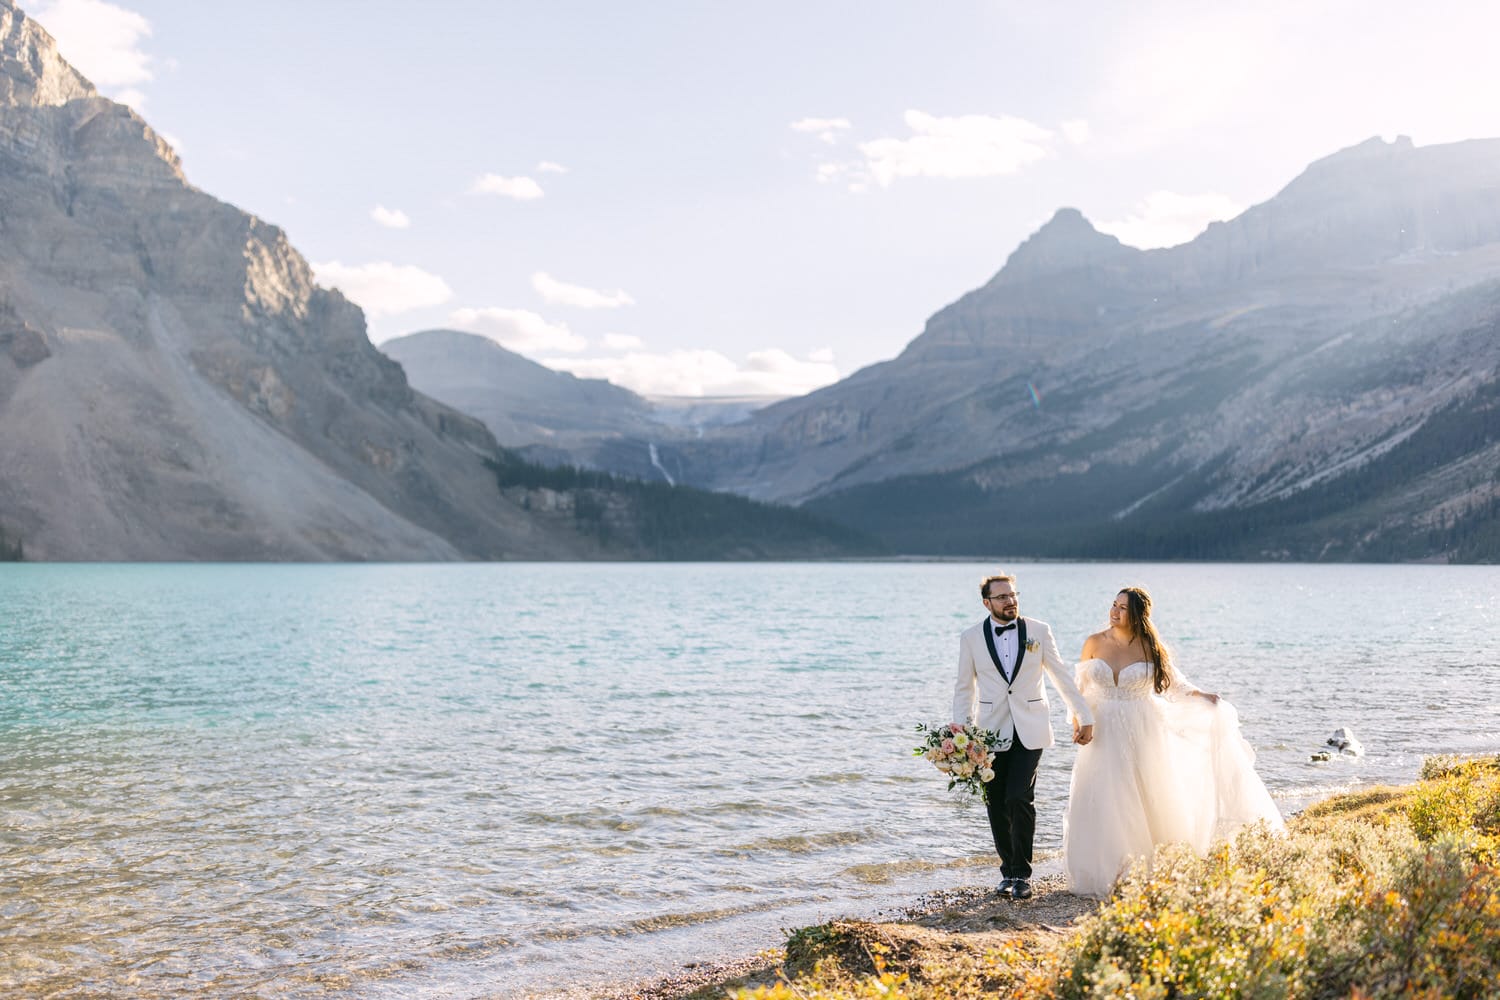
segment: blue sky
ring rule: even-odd
[[[443,325],[485,334],[543,363],[658,394],[801,393],[899,353],[934,311],[988,279],[1017,245],[1063,205],[1134,246],[1172,245],[1271,196],[1313,160],[1376,135],[1426,144],[1500,135],[1500,63],[1489,50],[1500,33],[1500,6],[1480,3],[1057,3],[768,0],[755,4],[684,2],[284,0],[43,0],[22,6],[57,38],[61,52],[107,95],[131,104],[179,150],[190,183],[282,227],[320,276],[366,308],[372,341]]]

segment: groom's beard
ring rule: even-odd
[[[1008,624],[1015,621],[1019,617],[1018,610],[1006,610],[1000,612],[994,616],[997,621],[1002,624]]]

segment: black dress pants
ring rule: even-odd
[[[1016,736],[1008,750],[995,754],[994,765],[995,776],[987,785],[986,808],[996,850],[1002,862],[1002,877],[1008,879],[1030,879],[1032,872],[1032,858],[1036,813],[1034,803],[1035,781],[1042,750],[1025,748]]]

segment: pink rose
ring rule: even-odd
[[[945,739],[942,744],[941,749],[946,754],[951,754],[955,752],[955,745],[951,739]]]
[[[960,724],[951,722],[948,728],[950,732],[955,735],[962,732],[964,727]]]

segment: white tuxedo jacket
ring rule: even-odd
[[[1071,667],[1063,661],[1050,628],[1046,623],[1026,617],[1018,618],[1016,661],[1011,681],[1007,681],[991,652],[986,636],[991,633],[993,620],[987,616],[983,621],[962,632],[952,714],[954,722],[970,722],[1004,736],[1015,735],[1026,748],[1041,749],[1054,745],[1049,704],[1043,684],[1044,673],[1067,705],[1070,717],[1082,725],[1092,725],[1094,720],[1086,702],[1074,680]]]

